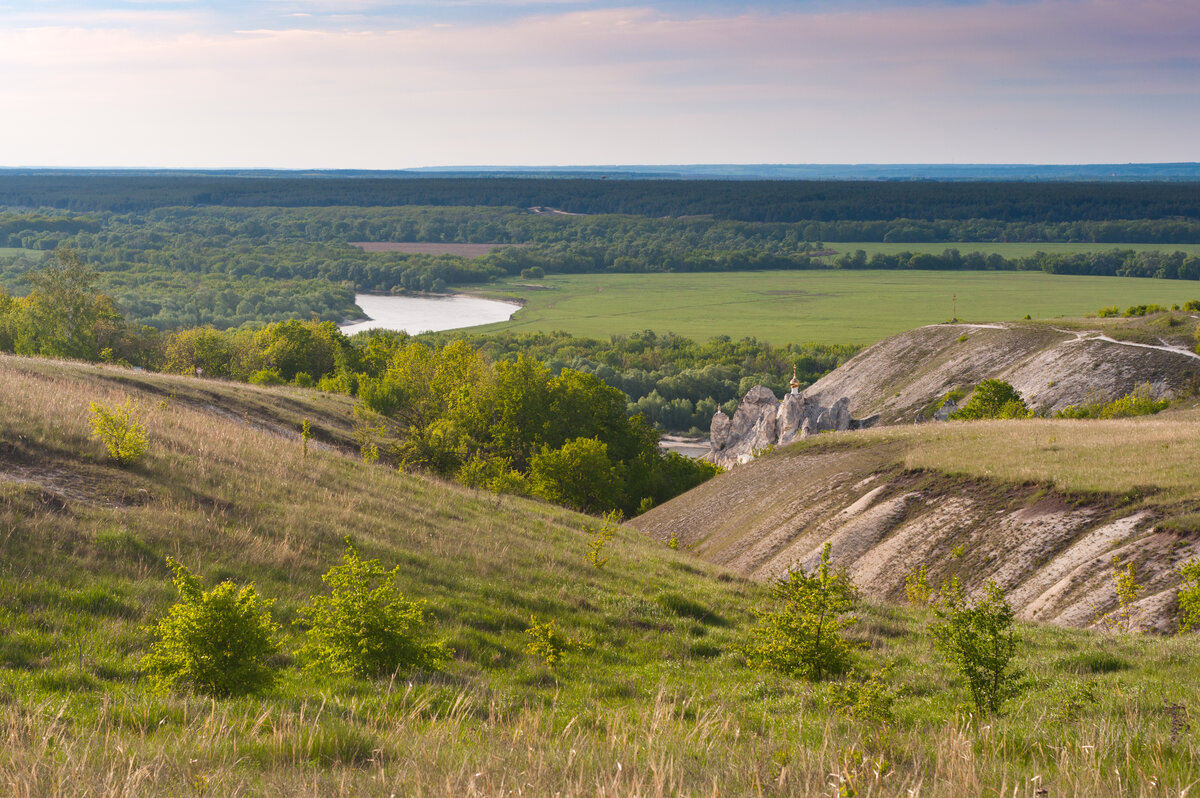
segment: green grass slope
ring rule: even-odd
[[[1020,794],[1175,794],[1200,777],[1187,715],[1197,641],[1027,627],[1020,661],[1028,673],[1026,688],[1000,718],[973,718],[962,685],[932,654],[921,630],[928,616],[915,610],[867,605],[855,633],[865,670],[891,661],[889,681],[900,692],[891,722],[860,721],[837,711],[830,689],[748,670],[737,650],[766,594],[761,587],[625,527],[610,544],[611,560],[599,570],[584,559],[594,519],[539,503],[495,497],[365,463],[355,456],[345,400],[294,389],[267,389],[69,364],[0,357],[0,793],[18,795],[613,795]],[[221,579],[254,583],[288,633],[279,684],[261,697],[223,700],[152,692],[135,667],[150,641],[145,630],[174,599],[164,557],[182,560],[210,585]],[[301,671],[292,654],[301,634],[291,621],[340,556],[345,535],[366,555],[398,567],[405,596],[426,600],[455,655],[445,672],[360,682]],[[139,403],[151,442],[148,457],[125,470],[109,464],[86,428],[88,402],[116,403],[129,396]],[[531,614],[588,643],[553,671],[524,652]],[[296,432],[306,417],[328,445],[302,454]]]

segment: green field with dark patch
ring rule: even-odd
[[[720,334],[738,338],[749,336],[780,345],[791,342],[870,343],[920,325],[943,322],[955,316],[968,321],[996,321],[1083,316],[1105,306],[1157,303],[1169,306],[1200,297],[1200,285],[1187,281],[1057,275],[1034,272],[775,271],[707,274],[554,275],[537,282],[515,279],[488,287],[484,293],[522,299],[526,305],[511,321],[475,330],[566,331],[578,335],[603,337],[649,330],[674,333],[701,340]]]

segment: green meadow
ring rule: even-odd
[[[807,342],[868,344],[919,325],[943,322],[953,317],[982,322],[1083,316],[1102,307],[1155,303],[1169,305],[1200,297],[1200,285],[1191,282],[1130,278],[1054,275],[1037,272],[820,271],[816,270],[694,274],[555,275],[534,284],[518,278],[490,286],[480,293],[524,300],[525,306],[511,321],[473,330],[564,331],[584,336],[628,334],[649,329],[704,340],[712,336],[753,337],[776,344]]]

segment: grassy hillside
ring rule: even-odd
[[[1163,639],[1026,626],[1020,660],[1028,675],[1023,692],[996,718],[973,717],[961,683],[929,649],[921,610],[867,605],[856,630],[863,671],[892,662],[888,683],[899,692],[892,721],[858,720],[841,712],[831,689],[747,669],[737,649],[767,595],[761,587],[627,527],[616,533],[608,564],[597,570],[584,557],[596,520],[547,505],[484,494],[363,463],[352,452],[346,400],[295,389],[267,389],[69,364],[0,357],[0,740],[0,793],[19,795],[567,795],[792,794],[920,795],[1177,793],[1200,777],[1189,713],[1197,638]],[[398,567],[405,596],[426,600],[455,656],[445,672],[360,682],[303,672],[289,652],[278,657],[282,680],[262,697],[221,700],[151,692],[135,666],[150,641],[144,629],[174,600],[164,557],[178,557],[206,581],[255,582],[296,647],[295,613],[340,556],[345,535],[367,556]],[[145,460],[124,470],[110,465],[87,429],[87,404],[122,402],[127,395],[139,402],[152,446]],[[524,652],[530,615],[551,620],[590,646],[552,670]],[[295,432],[306,417],[327,445],[302,454]]]
[[[538,282],[545,288],[526,286],[529,281],[516,278],[485,291],[498,296],[519,298],[526,304],[511,321],[476,329],[480,330],[548,331],[564,330],[577,335],[600,337],[651,330],[675,333],[700,340],[723,334],[735,339],[750,336],[779,345],[802,342],[867,344],[915,327],[957,318],[990,321],[1076,317],[1113,305],[1184,303],[1200,295],[1200,287],[1188,281],[1059,275],[1031,272],[812,271],[695,274],[555,275]]]

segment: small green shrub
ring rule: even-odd
[[[309,660],[309,667],[330,672],[368,678],[420,668],[431,671],[439,669],[452,655],[444,643],[429,639],[424,601],[408,601],[396,590],[395,583],[400,568],[386,571],[377,559],[363,561],[356,549],[347,539],[342,564],[331,568],[321,579],[330,587],[330,595],[313,597],[310,605],[299,611],[300,620],[309,626],[299,655]]]
[[[743,651],[750,667],[776,671],[797,677],[817,681],[830,674],[842,673],[850,665],[856,645],[842,637],[841,632],[858,621],[849,614],[857,602],[857,594],[846,572],[832,570],[830,559],[831,544],[826,543],[822,551],[821,562],[811,575],[797,569],[772,587],[772,596],[784,604],[776,611],[756,612],[760,621],[752,631],[752,641]]]
[[[605,549],[613,537],[621,519],[621,512],[616,510],[605,513],[602,525],[598,527],[587,527],[594,534],[588,543],[586,558],[590,564],[597,568],[601,568],[608,562],[609,558],[605,553]]]
[[[1134,563],[1125,563],[1123,567],[1119,556],[1114,556],[1112,562],[1113,572],[1112,576],[1114,588],[1118,599],[1118,608],[1114,616],[1109,616],[1108,625],[1129,631],[1132,627],[1132,618],[1133,606],[1143,588],[1136,580],[1136,567]]]
[[[1105,318],[1116,317],[1120,315],[1120,309],[1116,306],[1109,306],[1100,309],[1096,314],[1101,318]]]
[[[1139,317],[1155,313],[1167,311],[1166,307],[1156,304],[1147,304],[1130,306],[1125,311],[1123,315],[1126,317]]]
[[[887,722],[893,718],[893,708],[898,695],[897,690],[889,685],[887,681],[889,666],[883,668],[864,679],[859,677],[852,671],[846,679],[830,684],[830,692],[833,703],[842,714],[860,721],[875,722]]]
[[[270,369],[264,369],[253,372],[248,379],[248,383],[256,385],[284,385],[286,382],[277,370]]]
[[[915,606],[924,606],[929,603],[933,592],[928,580],[927,566],[923,566],[907,575],[905,581],[905,592],[909,603]]]
[[[301,430],[302,455],[305,460],[307,458],[309,442],[312,438],[310,423],[309,419],[304,419],[302,423]]]
[[[581,640],[561,634],[556,628],[554,619],[541,624],[534,615],[530,619],[531,625],[524,631],[529,641],[526,648],[527,653],[542,659],[548,667],[554,668],[567,654],[588,647]]]
[[[275,636],[279,628],[271,619],[270,608],[273,601],[260,598],[252,585],[237,589],[232,582],[226,581],[204,592],[200,580],[178,561],[168,558],[180,599],[156,625],[146,628],[158,638],[138,666],[162,690],[183,684],[215,696],[228,696],[254,693],[271,686],[275,673],[265,661],[278,650]]]
[[[1055,683],[1051,692],[1053,699],[1053,709],[1049,719],[1051,723],[1060,724],[1074,723],[1099,704],[1102,693],[1100,684],[1093,678],[1065,680]]]
[[[1109,402],[1104,402],[1102,398],[1091,398],[1083,404],[1070,406],[1056,413],[1055,418],[1082,419],[1102,419],[1121,418],[1155,414],[1169,406],[1170,402],[1166,399],[1157,399],[1153,388],[1148,382],[1140,384],[1129,394]]]
[[[1017,391],[1007,382],[995,379],[988,379],[979,383],[967,404],[948,416],[953,420],[1006,419],[1027,418],[1032,415]]]
[[[1014,616],[1001,588],[992,580],[986,585],[983,596],[972,602],[968,601],[959,579],[955,577],[942,584],[935,607],[938,620],[929,627],[935,646],[955,669],[966,679],[976,710],[996,712],[1005,699],[1017,693],[1019,673],[1011,666],[1019,642],[1013,627]]]
[[[1185,633],[1200,624],[1200,560],[1193,560],[1180,565],[1179,571],[1184,581],[1179,588],[1177,598],[1179,613],[1179,633]]]
[[[148,448],[148,441],[145,429],[141,423],[139,409],[129,398],[121,405],[111,408],[94,403],[90,403],[92,438],[103,443],[110,457],[123,466],[132,464],[144,456]]]

